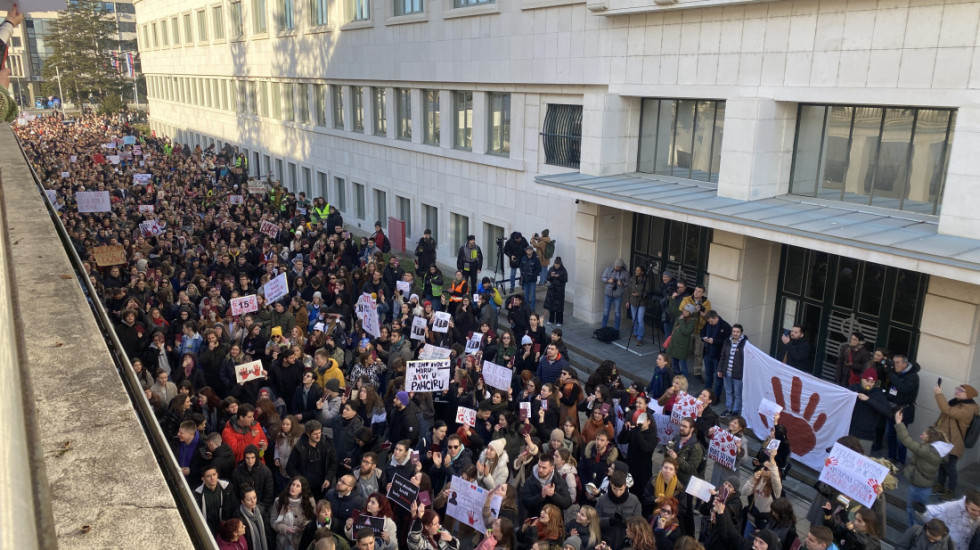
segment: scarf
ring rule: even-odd
[[[244,505],[240,505],[240,516],[242,520],[246,524],[247,532],[251,534],[251,550],[269,550],[264,526],[260,510],[257,506],[253,512],[249,512]]]
[[[678,479],[676,475],[672,477],[669,483],[665,483],[662,473],[658,473],[654,483],[655,491],[655,497],[658,502],[661,502],[663,498],[673,496],[677,487]]]

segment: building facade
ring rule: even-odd
[[[601,271],[620,257],[656,271],[669,268],[689,281],[704,281],[715,309],[730,322],[740,322],[754,343],[778,356],[781,331],[802,324],[813,349],[812,372],[827,376],[851,331],[862,331],[870,345],[909,355],[922,364],[919,419],[935,419],[931,380],[980,384],[980,193],[980,165],[974,161],[980,140],[979,2],[904,0],[785,0],[763,3],[734,1],[548,0],[233,0],[136,0],[138,27],[154,130],[186,143],[233,143],[247,150],[253,175],[271,173],[289,188],[327,197],[351,223],[365,228],[390,216],[406,220],[410,238],[429,226],[437,236],[440,258],[452,257],[468,233],[475,234],[489,259],[497,237],[549,228],[570,273],[574,316],[594,322],[602,316]]]

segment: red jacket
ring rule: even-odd
[[[265,442],[268,449],[268,441],[264,431],[257,420],[249,430],[245,431],[237,425],[237,417],[232,417],[226,424],[222,433],[222,438],[231,448],[234,454],[236,465],[243,460],[245,448],[249,445],[255,445],[257,448],[262,449],[260,442]]]

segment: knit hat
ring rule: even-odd
[[[339,393],[340,389],[340,384],[339,380],[335,378],[330,378],[325,384],[325,388],[330,391],[334,393]]]
[[[410,301],[414,300],[414,301],[418,302],[419,298],[419,296],[418,295],[413,293],[413,294],[410,295],[409,299]]]
[[[502,438],[494,440],[487,446],[493,449],[498,457],[502,456],[504,452],[506,441]]]
[[[571,546],[573,550],[581,550],[581,541],[580,537],[576,536],[570,536],[565,539],[563,544],[563,548],[566,547]]]
[[[425,300],[423,303],[423,307],[427,307],[432,305],[432,302],[429,300]]]
[[[876,370],[872,367],[868,367],[862,372],[861,377],[862,380],[869,380],[878,381],[878,374]]]
[[[320,322],[319,322],[314,325],[314,326],[313,330],[316,331],[325,332],[325,327],[324,323]]]
[[[282,328],[279,326],[277,326],[272,328],[270,332],[270,336],[282,336]]]
[[[322,300],[322,293],[319,291],[315,291],[313,294],[313,298],[321,298]]]
[[[615,267],[622,268],[624,268],[626,265],[625,261],[621,258],[618,258],[615,263]]]
[[[781,547],[781,541],[779,537],[773,532],[767,529],[763,529],[754,536],[764,541],[767,545],[769,549],[777,549]]]
[[[977,398],[978,392],[972,385],[963,384],[961,386],[969,399]]]
[[[564,442],[564,434],[562,429],[556,428],[551,431],[550,441],[555,441]]]
[[[396,393],[396,398],[402,405],[407,406],[410,400],[409,394],[405,391],[400,391]]]
[[[532,339],[527,335],[526,335],[522,337],[521,341],[521,345],[529,345],[533,343]]]

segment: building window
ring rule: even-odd
[[[180,44],[179,21],[177,17],[173,17],[170,21],[170,33],[173,38],[174,47]],[[166,46],[168,42],[168,30],[165,22],[161,22],[162,40],[163,45]]]
[[[789,193],[838,201],[936,215],[940,212],[948,159],[951,132],[955,122],[955,110],[829,105],[800,105],[799,110]]]
[[[411,140],[412,134],[411,94],[411,90],[407,89],[395,89],[396,101],[396,115],[398,122],[397,135],[398,139],[407,140]]]
[[[484,241],[483,250],[486,251],[493,251],[494,257],[497,257],[496,252],[498,249],[497,242],[504,242],[505,228],[488,223],[483,224]]]
[[[439,236],[439,228],[438,207],[422,204],[422,214],[425,228],[430,230],[433,238],[438,244]]]
[[[720,165],[725,105],[724,101],[700,100],[644,99],[642,104],[637,171],[641,172],[673,176],[702,181],[717,183]]]
[[[469,221],[468,217],[458,214],[450,213],[450,226],[451,250],[457,250],[466,244],[469,231]]]
[[[222,109],[228,110],[232,109],[228,99],[228,89],[225,81],[218,80],[218,84],[220,89],[221,100],[222,104]]]
[[[387,196],[385,191],[375,189],[373,193],[375,206],[376,221],[380,221],[382,228],[387,229]]]
[[[328,177],[325,173],[317,171],[317,181],[318,189],[312,193],[311,199],[315,197],[321,197],[325,198],[328,197]]]
[[[386,119],[385,88],[373,88],[374,124],[374,133],[378,135],[386,135]]]
[[[250,175],[257,177],[260,175],[260,153],[256,151],[253,154],[253,161],[249,167]]]
[[[363,220],[366,219],[365,196],[365,188],[363,184],[352,182],[353,190],[353,195],[355,214],[356,218]]]
[[[207,41],[208,37],[208,31],[206,13],[203,9],[197,12],[197,17],[198,37],[200,41]]]
[[[272,172],[272,167],[271,156],[263,154],[263,162],[264,172],[262,172],[271,178]]]
[[[579,105],[548,104],[541,135],[546,164],[578,169],[580,165],[582,116],[583,108]]]
[[[316,85],[315,89],[316,99],[316,125],[326,127],[326,103],[327,85],[321,85]]]
[[[309,93],[309,84],[302,83],[298,85],[298,92],[299,96],[298,100],[299,112],[299,122],[303,124],[310,124],[310,117],[311,107]]]
[[[370,19],[370,0],[346,0],[351,21],[365,21]]]
[[[145,25],[143,27],[143,43],[145,48],[143,49],[149,48],[151,43],[150,41],[149,34],[149,26]]]
[[[310,194],[314,193],[313,192],[312,187],[312,173],[311,169],[307,167],[303,167],[302,171],[303,175],[303,189],[300,190]]]
[[[283,160],[276,158],[275,161],[275,180],[280,182],[284,182],[283,173]]]
[[[294,95],[294,85],[291,83],[284,83],[283,85],[282,93],[284,101],[283,112],[284,116],[282,120],[291,122],[295,120]]]
[[[340,129],[344,129],[344,118],[343,95],[343,86],[335,85],[331,85],[334,128]]]
[[[297,175],[297,164],[290,162],[288,164],[289,187],[293,192],[297,191],[298,180]]]
[[[272,82],[271,85],[272,117],[276,120],[282,120],[281,98],[280,83],[276,82]]]
[[[277,13],[277,25],[279,32],[291,30],[295,28],[294,13],[294,7],[293,0],[278,0]]]
[[[328,0],[309,0],[310,14],[310,25],[314,27],[327,25],[328,21]]]
[[[231,34],[231,39],[240,39],[244,37],[244,27],[243,14],[241,0],[230,2]]]
[[[118,27],[120,33],[136,33],[136,24],[133,22],[119,22]],[[20,37],[11,37],[17,39],[13,42],[18,42]]]
[[[258,115],[258,83],[254,81],[249,81],[247,86],[248,88],[248,114],[254,115]]]
[[[261,34],[267,32],[267,19],[266,0],[252,0],[252,14],[253,34]]]
[[[215,40],[220,40],[224,39],[223,12],[223,5],[217,5],[212,8],[212,15],[213,35]]]
[[[418,13],[422,13],[423,9],[423,5],[422,0],[394,0],[394,14],[398,16]]]
[[[116,11],[120,13],[126,13],[131,14],[135,13],[135,6],[132,4],[118,3],[116,6]]]
[[[351,87],[352,119],[352,128],[354,131],[363,132],[364,128],[363,88],[364,87],[355,86]]]
[[[263,117],[268,117],[268,102],[268,82],[264,81],[259,83],[259,115]]]
[[[334,177],[334,197],[333,202],[338,211],[343,212],[347,212],[346,203],[346,183],[344,179],[340,177]]]
[[[473,100],[473,93],[469,91],[453,91],[453,97],[454,119],[454,127],[455,131],[453,144],[455,148],[465,150],[472,150]]]
[[[438,90],[422,90],[422,103],[423,111],[422,115],[423,127],[423,142],[432,145],[440,145],[440,94]]]
[[[413,234],[412,233],[411,199],[404,197],[396,196],[397,217],[405,223],[405,236],[407,237]]]
[[[184,40],[184,44],[190,45],[194,43],[193,34],[192,19],[191,14],[183,14]]]
[[[495,0],[454,0],[454,7],[459,8],[480,5],[489,4],[493,4]]]
[[[488,150],[489,154],[508,156],[510,151],[510,113],[511,93],[489,93],[488,98],[489,109],[488,140]]]

